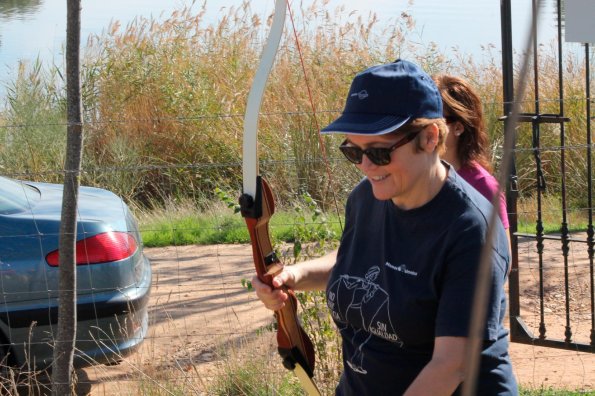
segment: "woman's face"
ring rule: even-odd
[[[367,155],[363,155],[362,163],[356,165],[365,175],[371,183],[375,199],[384,200],[392,199],[397,206],[407,208],[418,198],[417,190],[426,178],[422,175],[428,175],[429,164],[427,155],[423,155],[416,150],[416,138],[408,143],[392,151],[390,164],[380,166],[370,161]],[[347,139],[348,144],[358,147],[363,150],[370,148],[389,148],[406,135],[402,133],[373,136],[368,136],[348,134]],[[423,139],[423,130],[421,135]]]

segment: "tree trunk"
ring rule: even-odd
[[[82,151],[82,109],[79,66],[81,0],[67,0],[66,72],[67,80],[67,146],[65,163],[64,182],[59,249],[59,296],[58,329],[55,339],[54,352],[54,362],[52,374],[52,395],[57,396],[72,395],[73,361],[76,332],[76,256],[75,247],[77,232],[77,225],[76,220]]]

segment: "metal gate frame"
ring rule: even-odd
[[[563,67],[562,18],[562,0],[557,0],[558,50],[558,60],[559,112],[555,114],[544,114],[540,112],[538,56],[536,31],[534,34],[533,50],[534,80],[534,110],[530,113],[521,113],[518,123],[531,123],[532,133],[533,153],[536,169],[536,181],[537,217],[535,234],[518,233],[517,203],[518,197],[518,177],[514,152],[507,188],[507,202],[509,215],[512,253],[512,268],[509,280],[510,328],[511,341],[526,344],[595,353],[595,296],[594,273],[595,234],[593,223],[592,186],[592,172],[591,107],[589,61],[589,44],[584,44],[585,49],[586,77],[585,85],[586,139],[585,145],[586,149],[588,186],[588,226],[586,239],[574,238],[569,232],[567,218],[569,208],[566,199],[565,126],[570,120],[564,113]],[[542,124],[558,123],[560,130],[560,159],[562,214],[560,229],[560,235],[545,235],[542,220],[542,199],[545,183],[541,168],[540,129]],[[570,242],[584,244],[588,254],[590,281],[589,280],[591,326],[590,331],[590,344],[573,341],[573,323],[570,316],[569,267]],[[556,339],[548,338],[544,301],[546,294],[544,287],[544,254],[543,249],[545,240],[556,240],[560,242],[560,249],[563,257],[564,277],[565,326],[564,339]],[[539,335],[534,335],[521,316],[519,265],[519,237],[528,238],[535,241],[538,258],[539,288]],[[511,122],[509,115],[512,111],[514,79],[512,33],[511,0],[501,0],[502,73],[503,77],[504,115],[501,119],[506,123]],[[536,1],[532,0],[534,14],[536,11]]]

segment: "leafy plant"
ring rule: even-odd
[[[297,262],[303,259],[319,256],[327,252],[329,241],[336,241],[336,234],[329,224],[327,216],[323,212],[315,200],[306,191],[302,196],[303,205],[298,204],[294,205],[294,221],[292,229],[293,255],[293,263]]]
[[[214,191],[216,195],[222,202],[226,204],[227,207],[233,209],[233,214],[239,213],[241,209],[239,203],[238,205],[237,201],[230,197],[230,195],[218,187],[217,186],[214,190]]]
[[[317,383],[330,394],[338,381],[342,366],[340,337],[335,327],[327,307],[325,293],[321,291],[312,292],[297,292],[296,296],[300,304],[299,316],[302,326],[313,342],[316,358],[316,373]],[[320,209],[318,203],[307,193],[303,193],[302,198],[302,203],[294,206],[295,221],[293,225],[293,245],[291,251],[292,255],[291,260],[293,266],[300,261],[322,256],[337,245],[337,235],[332,229],[324,212]]]
[[[244,289],[248,291],[253,291],[253,289],[252,282],[249,280],[243,278],[242,280],[241,278],[241,284]]]

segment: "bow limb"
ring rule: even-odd
[[[248,97],[244,121],[243,156],[243,193],[251,196],[255,199],[258,171],[257,139],[258,118],[263,96],[268,78],[273,65],[276,53],[282,36],[286,13],[285,10],[286,0],[275,0],[275,6],[274,17],[269,35],[266,42]]]
[[[272,191],[264,179],[259,176],[258,168],[257,139],[258,117],[267,80],[271,70],[283,31],[286,0],[276,0],[273,22],[248,98],[244,122],[243,159],[243,193],[240,199],[241,212],[249,231],[252,246],[254,263],[258,279],[272,287],[272,276],[283,268],[275,253],[270,240],[268,223],[274,212],[274,203]],[[310,340],[300,325],[297,314],[297,299],[292,291],[285,289],[289,297],[282,309],[274,312],[278,325],[277,336],[278,350],[283,359],[284,366],[296,374],[302,386],[310,396],[319,396],[320,392],[312,380],[314,369],[314,349]]]

